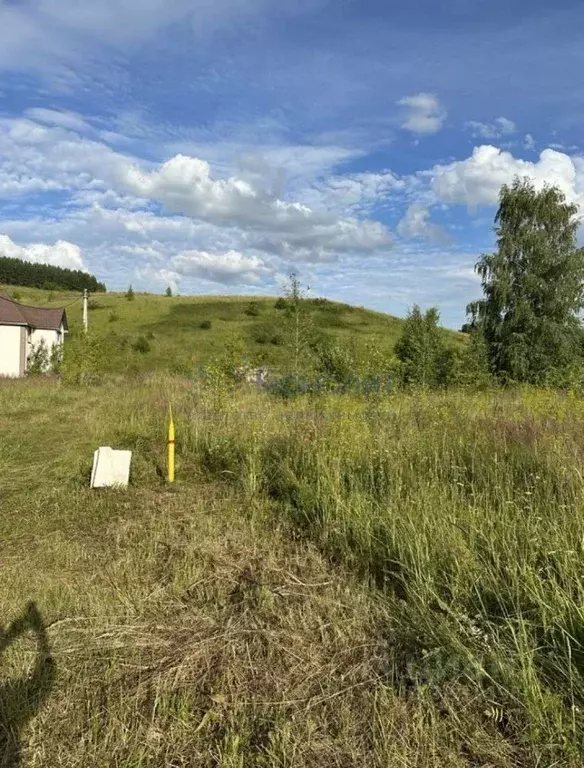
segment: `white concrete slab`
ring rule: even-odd
[[[132,452],[124,450],[114,450],[110,447],[100,447],[94,453],[94,459],[90,487],[93,488],[103,488],[110,487],[127,488],[129,481]]]

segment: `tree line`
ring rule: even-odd
[[[483,297],[467,306],[468,322],[462,327],[471,340],[459,361],[445,349],[443,339],[438,332],[438,311],[434,308],[423,314],[417,306],[409,313],[402,338],[395,349],[403,368],[403,375],[408,383],[430,386],[445,385],[449,378],[468,380],[469,384],[488,381],[505,384],[520,383],[549,386],[571,386],[584,380],[584,333],[581,314],[584,304],[584,249],[578,246],[577,234],[580,223],[577,206],[568,202],[559,187],[545,185],[539,192],[528,179],[516,178],[512,184],[501,187],[495,222],[497,249],[494,253],[482,255],[475,268],[481,279]]]
[[[494,253],[482,255],[475,266],[482,283],[482,298],[467,305],[467,320],[462,329],[468,339],[466,345],[449,343],[447,334],[439,327],[440,315],[435,306],[424,312],[416,304],[409,312],[400,337],[394,348],[395,359],[382,359],[370,349],[364,377],[385,387],[442,388],[452,386],[480,388],[518,383],[562,387],[584,387],[584,330],[581,313],[584,306],[584,249],[578,246],[577,235],[580,223],[577,206],[568,202],[560,189],[547,185],[538,191],[528,179],[516,178],[512,184],[501,187],[495,222],[497,248]],[[291,351],[286,387],[294,394],[302,378],[303,386],[330,386],[347,390],[363,384],[363,371],[349,345],[315,338],[309,327],[309,315],[301,309],[307,304],[296,277],[292,274],[286,298],[278,300],[286,310],[287,343]]]
[[[62,290],[81,291],[86,289],[92,292],[106,292],[106,285],[98,281],[95,276],[80,270],[75,270],[44,264],[32,263],[16,258],[0,256],[0,284],[15,285],[51,290]]]

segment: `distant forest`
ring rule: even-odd
[[[106,292],[105,284],[98,282],[95,276],[79,270],[73,270],[45,264],[31,263],[16,258],[4,257],[0,256],[0,284],[17,285],[52,290],[66,290],[81,291],[86,289],[92,292]]]

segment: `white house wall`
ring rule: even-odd
[[[62,336],[55,330],[36,329],[31,332],[30,341],[31,348],[36,348],[43,340],[49,352],[49,354],[54,344],[62,344]]]
[[[0,325],[0,376],[6,376],[17,377],[21,375],[21,326]]]

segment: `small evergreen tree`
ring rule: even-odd
[[[425,387],[434,387],[447,383],[450,376],[451,358],[443,343],[441,333],[438,325],[439,319],[439,311],[435,308],[431,308],[423,314],[418,305],[414,305],[405,322],[402,335],[395,347],[395,352],[402,365],[402,380],[405,385]]]
[[[133,301],[135,297],[134,291],[132,285],[130,284],[128,289],[126,293],[125,294],[125,298],[129,301]]]
[[[583,307],[584,251],[576,246],[576,235],[579,224],[577,206],[567,203],[564,194],[556,187],[547,186],[538,192],[529,180],[516,178],[511,186],[503,185],[499,198],[499,207],[495,220],[498,247],[496,253],[483,255],[475,267],[482,280],[484,298],[469,305],[468,310],[473,323],[483,334],[492,371],[505,381],[543,383],[562,376],[562,371],[569,371],[582,358],[582,327],[579,314]]]
[[[170,286],[168,286],[165,292],[165,295],[168,297],[172,297],[172,290]]]

